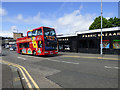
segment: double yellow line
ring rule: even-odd
[[[120,60],[119,58],[112,58],[100,57],[89,57],[85,56],[87,57],[83,56],[74,56],[64,55],[61,57],[70,57],[81,58],[94,59],[98,59],[111,60]]]
[[[39,86],[36,83],[28,72],[23,66],[20,66],[21,65],[15,64],[7,61],[1,60],[0,62],[5,63],[5,64],[11,65],[17,68],[20,70],[27,84],[28,88],[30,88],[32,90],[32,88],[34,88],[35,87],[37,90],[40,90]],[[27,75],[31,81],[33,83],[34,87],[32,87],[32,85],[31,85],[30,81],[28,79],[26,76]],[[24,73],[24,72],[26,72]],[[25,74],[26,73],[26,75]]]

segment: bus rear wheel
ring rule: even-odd
[[[33,55],[35,56],[36,55],[36,51],[33,51]]]

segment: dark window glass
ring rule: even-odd
[[[57,41],[51,41],[53,42],[45,41],[45,50],[57,50]]]
[[[32,32],[32,36],[37,36],[37,30],[35,30]]]
[[[55,30],[50,28],[46,28],[44,27],[43,31],[44,29],[44,35],[47,36],[55,36],[56,34],[55,35]]]
[[[38,48],[42,48],[42,41],[38,41]]]
[[[20,43],[19,46],[21,48],[29,48],[29,43]]]
[[[28,32],[28,36],[31,37],[32,36],[32,32]]]
[[[45,27],[43,28],[44,34],[45,46],[45,50],[57,50],[57,40],[55,30],[51,28],[47,28]]]
[[[20,42],[19,47],[20,48],[22,48],[22,44]]]
[[[38,35],[42,35],[42,29],[39,29],[38,31]]]

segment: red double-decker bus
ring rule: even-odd
[[[27,32],[27,36],[22,38],[18,38],[16,41],[16,45],[17,47],[16,49],[17,53],[26,54],[41,55],[47,55],[56,54],[58,53],[57,46],[57,40],[55,30],[56,29],[52,28],[42,26],[42,27],[37,28],[29,31]]]

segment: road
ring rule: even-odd
[[[114,58],[113,59],[109,57],[109,55],[105,58],[102,59],[96,55],[84,54],[75,54],[59,53],[58,55],[52,56],[41,56],[23,55],[19,54],[14,51],[9,51],[9,49],[3,49],[3,53],[2,60],[17,64],[22,66],[26,69],[37,84],[40,88],[118,88],[118,60],[116,60],[114,59],[118,57],[117,56]]]

